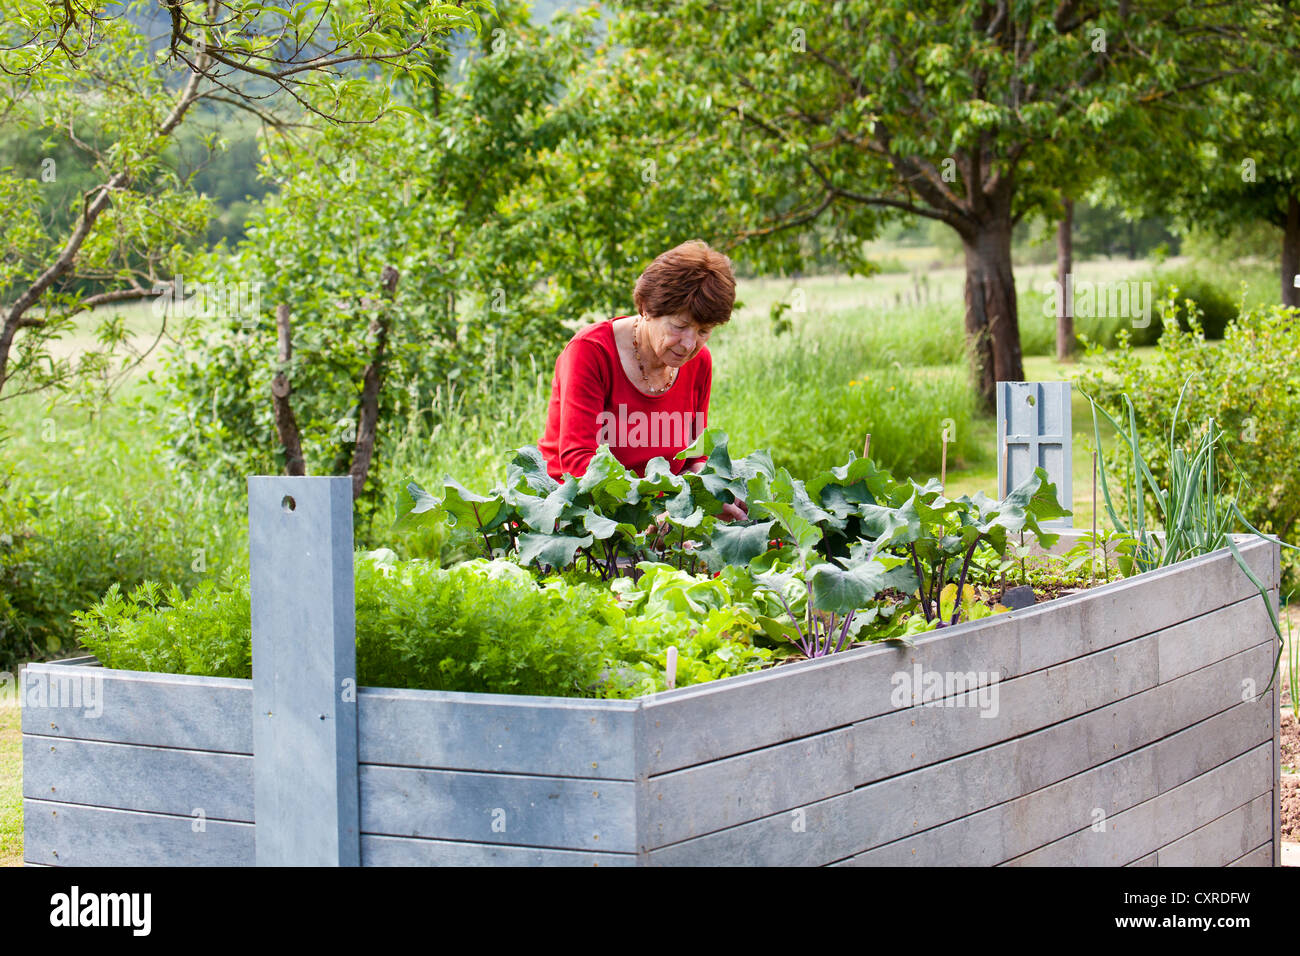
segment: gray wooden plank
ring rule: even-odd
[[[651,776],[849,724],[890,712],[893,674],[920,665],[924,671],[995,672],[1006,680],[1130,641],[1258,594],[1225,550],[1037,606],[954,627],[918,640],[914,648],[870,647],[662,694],[645,702],[645,733],[639,742],[640,766]],[[1272,571],[1270,544],[1257,542],[1242,547],[1249,564],[1267,577]]]
[[[643,858],[645,864],[653,866],[763,866],[797,867],[825,865],[846,856],[846,847],[858,846],[858,834],[863,822],[848,816],[852,792],[802,804],[763,818],[667,846],[652,848]]]
[[[77,740],[24,734],[23,739],[23,785],[25,797],[92,806],[189,816],[200,810],[209,820],[253,821],[253,760],[250,756]]]
[[[1267,667],[1271,661],[1268,645],[1261,646],[1111,705],[1020,738],[940,764],[855,790],[852,802],[877,814],[873,822],[873,840],[878,844],[949,821],[1049,785],[1162,738],[1239,702],[1240,675]],[[1155,793],[1164,788],[1162,774],[1171,775],[1187,761],[1158,760],[1146,770],[1154,775]],[[1189,734],[1184,747],[1212,750],[1216,742]]]
[[[1157,851],[1157,866],[1223,866],[1240,857],[1269,838],[1272,827],[1272,807],[1274,792],[1270,791]]]
[[[359,694],[359,743],[361,763],[540,775],[632,780],[635,776],[635,726],[638,701],[577,699],[366,688]]]
[[[623,867],[636,865],[636,855],[628,853],[598,853],[493,844],[460,842],[363,834],[361,842],[362,866],[434,866]]]
[[[1195,617],[1158,632],[1159,679],[1167,681],[1229,656],[1256,644],[1272,633],[1272,626],[1265,606],[1257,593],[1206,615]],[[1270,597],[1276,599],[1276,591],[1270,591]]]
[[[642,848],[662,846],[800,806],[853,788],[854,740],[851,729],[845,728],[801,739],[750,753],[651,778],[644,785],[639,810],[645,821],[640,837]]]
[[[1037,639],[1022,641],[1022,667],[1028,672],[1111,646],[1137,636],[1152,633],[1254,595],[1259,600],[1258,592],[1237,566],[1230,552],[1225,549],[1168,567],[1159,569],[1017,612],[1028,627],[1037,629]],[[1240,549],[1248,565],[1271,588],[1277,583],[1271,579],[1271,551],[1277,547],[1259,540]]]
[[[636,852],[636,784],[623,781],[428,770],[362,764],[360,776],[361,824],[364,833],[564,849]]]
[[[1132,867],[1153,867],[1157,866],[1157,854],[1153,852],[1140,859],[1125,865]]]
[[[995,705],[992,710],[971,697],[948,698],[904,708],[855,724],[856,781],[863,783],[911,770],[1030,732],[1118,700],[1233,655],[1263,641],[1262,630],[1271,626],[1258,597],[1238,602],[1179,625],[1019,677],[999,681],[981,703]],[[1176,640],[1178,649],[1170,652],[1170,638]],[[906,676],[910,685],[918,682],[915,674]]]
[[[648,863],[670,865],[702,865],[714,860],[734,859],[766,865],[812,865],[836,861],[1019,797],[1136,750],[1238,704],[1241,675],[1272,665],[1269,645],[1262,645],[1134,696],[1034,733],[801,807],[802,815],[786,811],[667,846],[651,845]],[[1162,764],[1145,757],[1141,768],[1158,787]],[[1167,762],[1166,774],[1173,774],[1174,763]]]
[[[22,732],[71,738],[232,753],[252,754],[252,682],[246,679],[214,678],[52,664],[30,664],[24,671],[33,684],[25,695],[22,719]],[[97,684],[98,708],[51,706],[52,692],[70,678],[68,672],[86,672],[79,677],[90,685]],[[60,691],[59,700],[68,700],[68,695]]]
[[[253,477],[248,478],[249,550],[253,691],[254,793],[257,820],[256,851],[258,865],[359,865],[359,834],[355,606],[353,586],[352,480],[347,477]]]
[[[1039,729],[1133,695],[1158,684],[1156,635],[1152,635],[992,685],[982,703],[970,695],[909,706],[854,724],[855,783],[864,784],[972,752]],[[908,682],[917,683],[914,674]]]
[[[254,862],[254,827],[250,824],[77,805],[45,800],[24,799],[24,858],[28,863],[64,866],[251,866]]]
[[[1273,866],[1274,849],[1272,840],[1270,842],[1258,847],[1227,865],[1230,867],[1269,867]]]
[[[1022,852],[1007,864],[1015,866],[1102,866],[1123,865],[1152,852],[1257,796],[1268,781],[1270,740],[1175,787],[1129,807],[1094,802],[1107,813],[1103,829],[1077,828],[1073,833],[1023,853],[1023,843],[1010,845],[1009,850]],[[1228,722],[1257,724],[1265,717],[1259,705],[1244,704],[1181,733],[1221,736],[1225,743],[1235,745],[1241,730],[1227,727]],[[1086,821],[1092,808],[1083,802],[1061,804],[1066,822]],[[1153,747],[1165,753],[1172,748],[1164,740]],[[1187,764],[1189,770],[1198,769],[1202,764]],[[1073,805],[1073,812],[1064,809]]]

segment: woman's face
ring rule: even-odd
[[[671,367],[679,368],[691,360],[703,349],[710,335],[710,330],[702,330],[689,313],[684,312],[674,315],[647,317],[645,325],[648,344],[660,361]]]

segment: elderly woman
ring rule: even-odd
[[[592,324],[578,331],[557,357],[545,433],[538,445],[552,478],[583,475],[600,445],[605,444],[621,464],[642,476],[650,459],[661,456],[669,460],[673,473],[702,469],[705,458],[674,459],[706,428],[712,377],[712,358],[705,344],[715,328],[729,321],[735,300],[735,281],[729,258],[699,241],[689,241],[661,254],[642,273],[633,289],[637,316],[621,316]],[[727,504],[721,517],[731,521],[745,516],[741,506]]]

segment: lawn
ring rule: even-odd
[[[0,866],[22,866],[22,758],[20,724],[21,711],[16,701],[8,692],[7,686],[0,694]]]

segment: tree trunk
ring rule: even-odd
[[[387,338],[392,319],[391,308],[400,274],[394,266],[386,265],[382,271],[381,284],[387,303],[372,327],[376,335],[376,343],[370,360],[363,372],[362,396],[359,409],[357,435],[350,472],[353,483],[353,501],[361,497],[371,467],[376,443],[379,413],[379,396],[384,381]]]
[[[292,347],[289,306],[282,303],[276,309],[279,367],[273,378],[271,387],[275,425],[286,458],[286,474],[290,476],[305,476],[305,461],[302,451],[300,434],[290,400],[291,386],[287,373],[292,356]]]
[[[1011,259],[1011,222],[1007,217],[983,224],[971,237],[963,237],[966,266],[965,304],[967,341],[970,348],[973,378],[983,407],[992,414],[996,409],[996,383],[1000,381],[1022,381],[1024,377],[1019,331],[1017,306]]]
[[[1074,350],[1074,325],[1070,305],[1068,291],[1072,278],[1072,235],[1073,201],[1067,198],[1063,198],[1064,214],[1058,225],[1057,240],[1057,280],[1061,306],[1057,318],[1056,354],[1058,362],[1067,362],[1073,360]]]
[[[1296,284],[1300,279],[1300,198],[1293,194],[1289,197],[1284,231],[1281,266],[1282,302],[1284,306],[1300,307],[1300,288]]]

